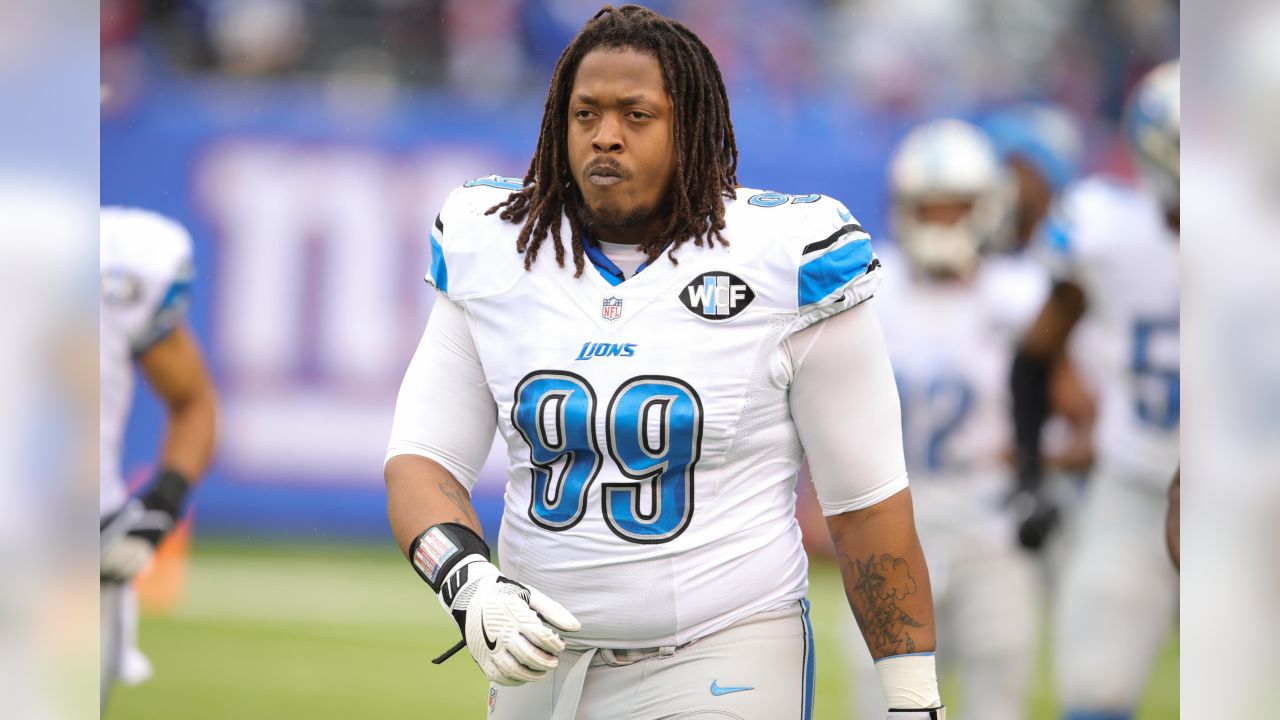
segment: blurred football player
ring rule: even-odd
[[[1037,230],[1048,214],[1053,201],[1077,175],[1083,152],[1083,137],[1077,122],[1064,110],[1049,104],[1021,104],[998,111],[981,124],[1011,176],[1013,204],[1008,230],[993,234],[987,241],[997,249],[1018,252],[1029,246]]]
[[[191,239],[183,226],[154,213],[140,209],[104,208],[100,216],[100,450],[101,706],[104,712],[111,687],[116,680],[141,681],[150,673],[148,664],[132,645],[136,624],[136,603],[128,583],[147,566],[158,546],[181,517],[185,498],[209,462],[215,436],[215,391],[197,342],[184,321],[193,270]],[[165,411],[165,435],[155,476],[139,494],[130,498],[122,474],[122,446],[133,397],[135,366],[163,403]]]
[[[400,393],[385,470],[391,527],[402,549],[460,627],[464,645],[490,681],[489,718],[703,717],[781,720],[812,717],[814,657],[806,600],[807,563],[795,517],[795,476],[805,454],[841,560],[846,589],[896,720],[943,717],[932,656],[935,635],[928,575],[913,524],[895,387],[879,323],[868,301],[881,279],[867,235],[841,203],[818,194],[792,195],[741,188],[726,92],[717,64],[703,42],[685,27],[639,6],[603,7],[566,48],[552,78],[536,152],[524,179],[481,177],[452,192],[431,232],[433,259],[428,279],[440,294]],[[468,497],[496,428],[507,444],[510,461],[497,568]]]
[[[1048,364],[1062,352],[1079,319],[1087,313],[1098,321],[1106,372],[1101,379],[1099,418],[1095,436],[1098,462],[1058,591],[1055,648],[1061,698],[1067,718],[1128,719],[1142,695],[1152,664],[1176,616],[1178,581],[1165,550],[1166,491],[1178,464],[1179,393],[1179,70],[1176,61],[1153,70],[1135,89],[1126,109],[1125,125],[1144,176],[1139,186],[1102,176],[1091,177],[1068,190],[1044,233],[1060,279],[1023,342],[1013,372],[1020,477],[1027,511],[1024,532],[1039,535],[1054,521],[1052,499],[1040,490],[1039,434],[1045,410]]]
[[[1010,209],[1005,172],[985,133],[967,122],[945,118],[912,129],[895,152],[889,172],[892,231],[898,247],[881,250],[888,276],[876,298],[901,399],[906,456],[921,541],[929,566],[939,627],[940,663],[956,667],[962,682],[963,717],[985,720],[1015,720],[1024,717],[1037,629],[1038,581],[1033,560],[1016,542],[1014,519],[1007,503],[1012,445],[1008,375],[1016,343],[1047,295],[1048,278],[1041,266],[1024,256],[998,265],[979,253]],[[856,694],[860,718],[884,717],[884,700],[864,671]],[[865,651],[851,645],[853,667],[871,669]]]

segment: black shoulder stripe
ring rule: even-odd
[[[855,232],[864,232],[863,228],[859,224],[854,223],[845,225],[823,240],[809,244],[803,248],[802,255],[815,251],[824,249],[835,243],[838,239],[847,234]]]
[[[434,225],[436,229],[442,233],[444,232],[444,226],[442,220],[438,214],[435,219]]]

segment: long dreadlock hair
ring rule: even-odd
[[[661,66],[665,87],[673,102],[675,165],[669,200],[670,214],[656,236],[640,244],[652,263],[668,245],[670,262],[675,263],[674,251],[691,238],[695,246],[729,243],[720,233],[725,228],[724,201],[735,197],[738,156],[725,87],[718,65],[706,45],[684,25],[638,5],[626,5],[616,9],[606,4],[586,24],[561,55],[555,69],[546,100],[537,147],[524,180],[524,187],[487,211],[511,223],[524,223],[517,240],[517,250],[525,254],[524,267],[530,270],[549,231],[558,265],[565,267],[565,250],[561,235],[562,212],[569,217],[576,278],[585,268],[581,211],[584,204],[568,163],[568,102],[578,66],[585,55],[598,48],[629,48],[653,55]]]

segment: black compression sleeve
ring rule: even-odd
[[[1020,348],[1014,359],[1011,377],[1016,448],[1016,466],[1020,490],[1037,491],[1042,477],[1041,456],[1041,430],[1049,414],[1049,362]]]

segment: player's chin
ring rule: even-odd
[[[622,202],[620,198],[613,197],[595,198],[587,197],[586,201],[590,223],[608,226],[625,225],[628,218],[635,214],[637,208],[633,205]]]

